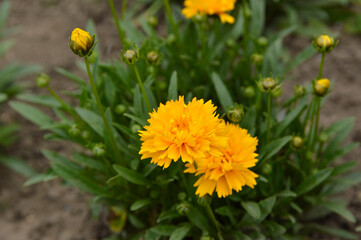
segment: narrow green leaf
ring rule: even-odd
[[[44,173],[38,174],[29,178],[24,184],[24,186],[28,186],[42,182],[44,182],[52,180],[58,177],[58,176],[51,168]]]
[[[224,112],[227,113],[227,107],[230,107],[234,105],[234,103],[230,94],[226,86],[219,76],[218,77],[217,73],[213,72],[211,77],[216,91],[217,95],[222,107]]]
[[[268,229],[269,230],[269,234],[273,236],[280,236],[282,235],[286,232],[286,228],[273,221],[265,221],[265,225]]]
[[[247,201],[249,202],[241,202],[241,204],[243,207],[247,212],[250,216],[257,220],[258,219],[261,217],[261,210],[258,204],[255,202]]]
[[[320,204],[325,207],[331,211],[338,214],[347,220],[353,223],[357,220],[355,219],[354,215],[346,208],[347,203],[343,201],[327,201]]]
[[[353,169],[359,162],[360,161],[349,161],[336,166],[333,169],[332,176],[336,176],[341,175]]]
[[[176,230],[176,226],[170,225],[159,225],[159,224],[149,229],[151,231],[161,236],[169,236]]]
[[[271,212],[274,206],[276,201],[276,197],[274,196],[272,196],[267,198],[263,200],[262,199],[259,203],[259,206],[261,210],[260,218],[259,221],[261,221],[265,219]]]
[[[37,95],[26,93],[22,94],[18,94],[16,97],[21,100],[37,104],[49,107],[57,108],[61,107],[61,105],[57,100],[50,96],[44,95]]]
[[[25,177],[31,177],[37,174],[37,172],[29,165],[25,162],[19,159],[10,157],[2,156],[0,156],[0,164],[2,164],[9,168],[17,173],[18,173]]]
[[[299,186],[296,190],[297,195],[301,195],[306,193],[310,191],[316,187],[324,181],[331,175],[332,171],[332,169],[324,169],[320,171],[305,179]]]
[[[129,182],[139,185],[149,185],[149,181],[140,174],[139,173],[132,170],[116,164],[114,164],[113,167],[118,174],[123,178]]]
[[[212,228],[209,223],[207,218],[204,216],[202,212],[193,206],[192,206],[187,214],[186,213],[187,217],[192,224],[202,230],[208,233],[211,233],[213,229]]]
[[[343,238],[344,239],[348,239],[355,240],[359,238],[354,234],[346,230],[340,229],[333,227],[329,227],[317,224],[311,224],[313,225],[309,225],[309,227],[318,231],[331,235]]]
[[[168,90],[168,100],[177,100],[178,96],[178,89],[177,84],[178,86],[178,80],[177,73],[178,72],[174,71],[171,76],[171,77]]]
[[[261,150],[259,159],[262,161],[265,161],[269,159],[279,152],[291,139],[293,137],[289,136],[284,137],[280,138],[274,140],[270,142],[263,148]]]
[[[252,12],[252,16],[249,30],[252,37],[256,38],[260,36],[263,31],[264,26],[265,22],[265,9],[266,5],[265,0],[251,0],[250,3],[250,8]]]
[[[133,114],[124,113],[123,115],[129,118],[138,123],[142,126],[143,126],[147,125],[147,121],[139,117],[132,115]]]
[[[56,67],[55,70],[57,72],[71,80],[81,85],[85,86],[87,83],[80,77],[62,68],[58,67]]]
[[[276,135],[278,136],[287,128],[288,128],[291,123],[306,109],[306,106],[307,102],[303,102],[305,103],[301,104],[295,109],[288,113],[284,119],[280,122],[276,129]]]
[[[314,47],[313,48],[313,44],[309,44],[309,46],[305,48],[288,64],[286,72],[290,71],[317,53]]]
[[[31,105],[19,102],[12,101],[8,104],[21,115],[27,119],[35,124],[40,126],[40,127],[44,128],[48,125],[50,125],[53,121],[53,120],[41,111]]]
[[[89,110],[78,107],[75,109],[79,116],[96,132],[102,137],[104,137],[104,127],[102,119],[99,115]]]
[[[188,233],[191,229],[191,225],[187,224],[188,225],[185,225],[178,227],[174,230],[170,236],[169,240],[182,240]]]
[[[150,199],[148,198],[146,199],[141,199],[136,201],[130,206],[130,210],[133,211],[139,210],[140,209],[153,203],[154,202]]]

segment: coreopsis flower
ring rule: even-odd
[[[335,41],[333,37],[324,34],[317,37],[317,38],[315,37],[313,41],[313,45],[316,50],[321,53],[329,53],[337,46],[338,42],[339,41]]]
[[[75,28],[72,33],[70,37],[70,40],[69,45],[72,51],[77,55],[81,57],[88,57],[91,55],[95,45],[95,37],[90,35],[89,33],[79,28]]]
[[[241,128],[237,125],[231,124],[227,124],[225,134],[228,138],[228,148],[222,148],[222,156],[213,156],[209,155],[205,158],[196,159],[195,164],[186,163],[186,167],[189,167],[185,172],[194,173],[201,176],[194,185],[197,189],[195,193],[201,197],[207,194],[212,195],[215,190],[217,193],[218,197],[225,197],[232,194],[232,190],[239,191],[246,185],[252,188],[256,185],[255,177],[259,176],[249,169],[254,166],[258,160],[255,158],[259,155],[255,153],[258,140],[256,137],[251,137],[247,130]]]
[[[219,16],[222,23],[228,23],[233,24],[235,20],[232,16],[226,13],[226,12],[230,11],[234,9],[236,0],[185,0],[184,3],[185,8],[182,10],[182,14],[186,16],[186,18],[191,18],[197,15],[198,14],[205,15],[203,14],[213,15],[215,14]]]
[[[180,159],[184,162],[193,163],[194,159],[199,158],[204,158],[208,154],[212,156],[221,156],[221,149],[227,147],[227,137],[224,136],[225,123],[219,119],[215,112],[216,108],[210,101],[206,102],[202,99],[198,100],[195,98],[186,105],[184,101],[184,97],[180,96],[178,100],[174,101],[168,101],[165,105],[161,104],[157,111],[152,112],[148,121],[150,125],[144,127],[146,131],[139,131],[140,133],[142,144],[139,154],[142,155],[141,159],[151,158],[151,162],[163,167],[167,168],[172,161],[176,161]]]

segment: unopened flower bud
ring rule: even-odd
[[[198,198],[197,200],[198,204],[202,206],[206,206],[210,204],[212,199],[211,195],[207,194],[203,196]]]
[[[247,86],[244,90],[244,94],[246,98],[252,98],[254,97],[256,93],[254,87],[252,86]]]
[[[270,78],[264,78],[262,82],[262,86],[265,91],[267,91],[271,90],[275,88],[277,83],[275,80],[276,79]]]
[[[227,47],[230,48],[234,48],[236,44],[236,42],[232,39],[227,39],[226,44]]]
[[[147,20],[148,25],[154,28],[158,25],[158,18],[157,18],[154,16],[150,16]]]
[[[115,113],[119,115],[123,114],[126,110],[126,106],[122,104],[118,104],[115,108]]]
[[[283,90],[281,85],[278,86],[271,91],[271,95],[276,98],[281,96],[283,94]]]
[[[129,64],[133,64],[137,62],[138,58],[138,55],[136,51],[131,49],[130,49],[123,52],[122,50],[122,59],[125,63]]]
[[[314,85],[314,91],[317,96],[321,97],[326,95],[327,94],[330,87],[330,81],[328,79],[324,78],[325,79],[321,79],[317,80],[315,84]]]
[[[85,141],[86,141],[90,140],[91,136],[91,133],[89,131],[86,130],[82,131],[81,136]]]
[[[104,144],[102,143],[98,143],[96,144],[95,144],[92,150],[92,151],[94,155],[94,156],[99,157],[104,156],[106,152],[105,148],[106,148]]]
[[[242,105],[236,103],[234,107],[233,105],[230,109],[229,107],[228,111],[227,116],[230,121],[234,123],[240,123],[244,116],[244,109]]]
[[[321,132],[319,136],[319,140],[321,143],[325,143],[329,141],[329,139],[330,139],[328,134],[325,132]]]
[[[90,35],[89,33],[79,28],[75,28],[72,33],[70,37],[70,40],[69,45],[72,51],[77,55],[81,57],[87,57],[91,55],[95,44],[95,37]]]
[[[149,52],[148,52],[146,56],[149,63],[153,64],[157,63],[157,62],[159,59],[159,54],[157,52],[153,51]]]
[[[160,81],[162,82],[159,82],[158,86],[160,90],[165,90],[167,87],[167,83],[164,81]]]
[[[188,195],[184,192],[180,192],[178,195],[178,200],[182,201],[186,200],[187,196]]]
[[[268,163],[265,163],[262,167],[262,173],[265,175],[267,175],[271,173],[273,169],[272,165]]]
[[[48,87],[50,81],[50,77],[47,74],[43,73],[41,74],[39,74],[36,78],[36,85],[41,88],[46,87]]]
[[[306,91],[305,87],[300,85],[296,85],[294,88],[294,92],[297,97],[303,97],[305,95]]]
[[[313,45],[316,50],[321,53],[328,53],[332,51],[338,43],[338,41],[335,42],[333,38],[327,35],[320,35],[320,36],[314,39],[313,41]]]
[[[68,130],[69,135],[74,137],[79,136],[81,132],[77,125],[75,124],[73,124]]]
[[[263,36],[262,36],[258,38],[257,41],[258,45],[262,47],[266,47],[267,46],[269,41],[267,40],[269,39]]]
[[[171,45],[174,43],[175,43],[176,39],[176,36],[173,34],[169,34],[167,38],[167,42],[170,46]]]
[[[292,146],[297,149],[301,149],[303,147],[304,143],[304,141],[302,137],[298,136],[294,136],[292,139]]]
[[[141,126],[137,124],[133,124],[131,127],[131,131],[134,133],[138,133],[139,130],[141,130]]]
[[[263,60],[263,56],[261,54],[255,53],[251,55],[251,60],[254,65],[258,66],[262,64]]]
[[[190,210],[191,206],[189,202],[185,201],[183,201],[177,205],[176,209],[178,213],[182,215],[186,215]]]

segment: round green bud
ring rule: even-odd
[[[271,93],[272,96],[278,98],[276,97],[280,97],[283,93],[283,90],[280,84],[279,86],[272,90]]]
[[[123,61],[127,63],[128,64],[134,64],[137,60],[138,59],[137,52],[131,49],[127,50],[123,53]]]
[[[149,63],[156,64],[159,59],[159,54],[157,52],[153,51],[149,52],[148,52],[146,56]]]
[[[208,206],[211,202],[212,198],[211,195],[207,194],[203,196],[198,198],[197,201],[199,205],[204,206]]]
[[[264,175],[268,175],[268,174],[272,173],[273,168],[271,164],[267,163],[266,163],[262,166],[262,170],[261,170]]]
[[[106,152],[106,148],[104,144],[102,143],[99,143],[95,144],[92,150],[92,151],[94,155],[94,156],[99,157],[104,156]]]
[[[177,205],[176,209],[178,213],[182,215],[186,215],[190,210],[191,206],[189,202],[185,201],[183,201]]]
[[[257,66],[262,65],[263,61],[263,55],[256,53],[255,53],[251,55],[251,60],[253,64]]]
[[[266,47],[268,44],[269,43],[268,38],[267,38],[263,36],[262,36],[258,38],[257,41],[258,45],[262,47]]]
[[[81,136],[85,141],[86,141],[90,140],[91,136],[91,133],[89,131],[86,130],[82,131]]]
[[[239,104],[235,104],[235,106],[230,108],[228,111],[227,116],[230,121],[234,123],[240,123],[244,116],[244,111],[243,106]]]
[[[81,132],[77,125],[75,124],[73,124],[68,130],[69,135],[74,137],[79,136]]]
[[[276,82],[273,78],[264,78],[262,82],[262,87],[263,87],[265,91],[271,90],[275,88],[277,83]]]
[[[133,124],[131,127],[131,131],[134,133],[138,133],[139,130],[141,130],[141,126],[137,124]]]
[[[125,105],[121,104],[118,104],[115,108],[115,113],[119,115],[123,114],[126,110],[127,109]]]
[[[292,146],[297,149],[299,149],[303,147],[304,143],[304,141],[302,137],[298,136],[294,136],[292,139]]]
[[[167,43],[170,45],[174,44],[176,40],[176,36],[173,34],[169,34],[167,38]]]
[[[184,192],[180,192],[178,195],[178,199],[179,201],[183,201],[186,200],[187,196],[188,195]]]
[[[294,88],[294,94],[298,97],[303,97],[305,95],[306,91],[305,87],[300,85],[296,85]]]
[[[47,74],[43,73],[41,74],[39,74],[36,78],[36,85],[41,88],[48,87],[50,81],[50,77]]]
[[[244,94],[246,98],[252,98],[254,97],[256,93],[254,87],[252,86],[247,86],[244,90]]]
[[[322,143],[327,143],[328,142],[330,138],[328,134],[329,133],[323,132],[321,132],[319,136],[319,141]]]
[[[233,39],[227,39],[226,44],[227,47],[232,49],[233,48],[235,47],[236,43]]]
[[[158,86],[160,90],[165,90],[167,87],[167,83],[164,81],[160,81],[162,82],[159,82]]]
[[[147,24],[150,26],[154,28],[157,26],[159,21],[157,20],[159,19],[154,16],[151,16],[147,18]]]

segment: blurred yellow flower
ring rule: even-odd
[[[232,16],[226,13],[226,12],[230,11],[234,9],[236,0],[185,0],[184,3],[185,8],[182,10],[182,14],[186,16],[186,18],[191,18],[199,14],[203,15],[204,14],[212,15],[216,14],[219,16],[222,23],[228,23],[233,24],[235,20]]]
[[[151,162],[163,167],[167,168],[172,161],[177,161],[180,157],[183,162],[193,163],[194,159],[199,158],[205,158],[207,154],[217,156],[221,156],[221,149],[227,147],[227,137],[224,136],[225,125],[223,121],[218,118],[215,113],[216,108],[210,101],[206,102],[202,99],[198,100],[195,98],[186,105],[184,101],[184,97],[180,96],[178,100],[174,101],[168,101],[165,105],[161,104],[157,110],[150,114],[149,125],[144,127],[146,131],[140,131],[141,141],[143,141],[139,154],[142,155],[141,159],[151,158]]]
[[[196,175],[202,175],[194,185],[197,189],[195,193],[201,197],[207,194],[211,195],[216,190],[218,197],[225,197],[232,194],[232,190],[240,191],[245,184],[252,188],[256,185],[255,179],[258,175],[248,169],[254,166],[258,160],[255,158],[259,155],[255,153],[258,140],[256,137],[251,137],[246,130],[241,128],[237,125],[227,123],[225,135],[229,138],[228,143],[228,148],[222,149],[222,156],[213,156],[209,155],[205,158],[196,159],[195,166],[192,164],[185,164],[188,169],[184,172],[196,173]]]

